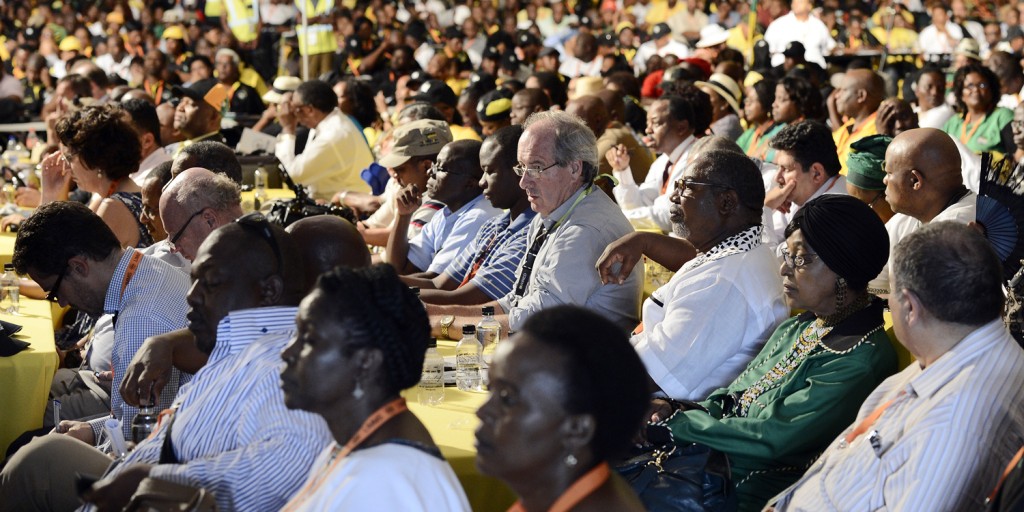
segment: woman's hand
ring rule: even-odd
[[[54,152],[43,159],[40,165],[41,173],[40,183],[41,181],[40,204],[46,204],[50,202],[67,199],[70,189],[70,185],[72,180],[71,169],[63,155],[59,152]]]

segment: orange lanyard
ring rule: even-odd
[[[985,503],[987,504],[992,502],[997,495],[1005,481],[1014,468],[1024,456],[1024,447],[1021,447],[1016,453],[1004,470],[995,488],[991,492],[987,498]]]
[[[973,136],[980,126],[984,121],[987,116],[983,116],[981,120],[980,119],[968,133],[967,131],[967,127],[970,123],[971,118],[970,113],[967,113],[964,122],[961,127],[960,132],[960,139],[962,143],[966,145],[967,143]]]
[[[875,410],[867,417],[858,424],[845,438],[845,440],[848,444],[851,443],[873,425],[885,411],[897,400],[895,398],[884,403]],[[903,395],[902,391],[898,397]]]
[[[472,267],[457,288],[466,285],[476,274],[484,261],[492,250],[495,243],[502,232],[496,230],[488,242],[478,255],[474,262]]]
[[[568,512],[603,485],[611,477],[608,463],[602,462],[573,483],[549,508],[547,512]],[[507,512],[526,512],[526,508],[518,500]]]
[[[135,251],[133,249],[133,254],[129,262],[122,282],[120,295],[122,298],[129,283],[137,271],[143,256],[141,252]]]
[[[293,510],[305,501],[309,496],[313,495],[329,474],[356,448],[382,426],[390,420],[408,409],[404,398],[397,398],[378,409],[366,419],[358,430],[341,449],[333,455],[329,464],[319,476],[304,487],[281,511]]]

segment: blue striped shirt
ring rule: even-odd
[[[220,510],[279,510],[304,482],[312,462],[331,440],[326,424],[319,415],[286,408],[279,382],[282,350],[294,336],[296,307],[265,307],[232,312],[219,323],[216,344],[207,363],[180,392],[175,404],[177,411],[172,428],[171,439],[180,464],[158,464],[150,471],[150,476],[178,483],[201,486],[214,492]],[[152,437],[140,444],[112,474],[134,462],[158,463],[168,424],[165,420]]]
[[[111,360],[114,382],[111,391],[112,417],[121,420],[124,439],[131,440],[131,422],[139,409],[125,403],[120,394],[118,385],[126,373],[129,363],[146,338],[186,327],[188,307],[185,299],[190,283],[189,277],[176,268],[156,258],[143,255],[136,272],[128,283],[122,296],[121,291],[129,262],[135,251],[129,248],[123,254],[112,276],[105,295],[104,312],[108,314],[116,314],[114,325],[114,338]],[[174,368],[170,381],[163,389],[158,400],[158,410],[169,406],[177,393],[179,386],[189,379]],[[108,416],[89,421],[98,441],[102,427]]]
[[[516,278],[516,271],[527,248],[527,237],[529,224],[537,213],[529,207],[512,222],[510,212],[490,219],[482,226],[471,244],[461,251],[455,260],[443,271],[452,278],[461,283],[490,243],[491,246],[475,275],[470,282],[492,299],[496,300],[512,292]]]
[[[890,510],[899,511],[982,510],[984,499],[997,482],[1001,471],[1024,441],[1024,352],[1010,335],[1000,318],[973,331],[924,370],[917,362],[886,380],[867,397],[855,422],[838,437],[798,482],[775,498],[777,511]],[[891,399],[891,403],[865,433],[846,444],[844,438],[862,421]]]

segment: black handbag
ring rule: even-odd
[[[694,443],[676,443],[665,425],[662,423],[647,425],[647,439],[656,446],[619,464],[617,469],[622,477],[629,483],[640,498],[646,509],[653,511],[720,512],[736,511],[738,506],[727,455],[705,445]]]

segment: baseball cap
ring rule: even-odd
[[[165,29],[162,35],[162,39],[171,39],[184,40],[186,35],[185,30],[181,25],[174,25],[166,28]]]
[[[197,82],[188,87],[174,86],[171,92],[177,97],[187,97],[197,102],[205,102],[219,112],[224,101],[228,95],[228,89],[213,78],[202,80]]]
[[[81,52],[83,50],[83,46],[81,42],[77,37],[72,35],[68,35],[61,40],[58,47],[60,51],[77,51]]]
[[[404,164],[411,158],[419,156],[432,156],[438,154],[445,145],[452,141],[453,137],[447,123],[443,121],[424,119],[411,122],[397,128],[394,133],[394,141],[391,152],[380,159],[379,164],[384,167],[393,169]]]
[[[653,27],[651,34],[653,39],[658,39],[664,36],[671,34],[671,29],[667,23],[659,23]]]
[[[423,83],[418,90],[418,94],[414,95],[411,99],[413,101],[424,101],[433,104],[442,103],[450,106],[455,107],[457,103],[457,97],[450,87],[443,81],[435,79],[431,79]]]
[[[510,118],[511,108],[511,102],[510,95],[506,89],[498,89],[489,92],[482,96],[478,102],[476,108],[477,113],[480,120],[486,122],[494,122]]]
[[[793,41],[788,43],[783,52],[784,57],[797,58],[801,58],[805,56],[805,48],[803,44],[797,41]]]
[[[545,57],[550,55],[554,55],[556,57],[560,57],[560,53],[556,48],[550,47],[545,47],[538,53],[538,57]]]

